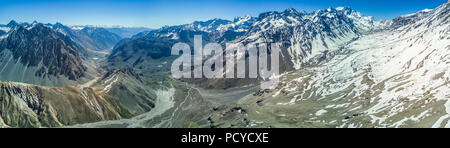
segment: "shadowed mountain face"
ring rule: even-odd
[[[116,47],[108,57],[108,65],[105,67],[130,67],[142,70],[149,70],[146,72],[154,71],[152,72],[161,71],[166,71],[169,69],[166,69],[170,64],[166,58],[171,56],[171,45],[175,44],[177,40],[167,39],[163,39],[150,37],[148,38],[141,38],[132,40],[126,39],[122,41]],[[159,65],[164,65],[165,69]]]
[[[87,68],[82,63],[82,57],[78,52],[84,50],[69,38],[60,33],[56,32],[52,29],[41,24],[36,24],[31,26],[17,26],[11,30],[7,37],[0,41],[0,52],[7,56],[10,52],[11,57],[2,57],[1,67],[3,68],[1,73],[8,73],[8,71],[14,69],[12,64],[20,64],[26,67],[32,67],[36,69],[32,73],[26,74],[41,78],[60,77],[66,77],[70,80],[74,81],[84,76]],[[3,80],[8,80],[8,77],[2,77]],[[13,69],[5,69],[10,67]],[[17,61],[16,63],[12,61]]]
[[[45,25],[35,22],[31,24],[25,23],[18,24],[13,21],[8,25],[2,25],[0,30],[5,32],[0,39],[0,127],[58,127],[109,120],[117,120],[130,118],[152,111],[148,118],[171,111],[171,116],[177,116],[176,119],[167,119],[167,123],[147,122],[142,126],[158,125],[168,127],[183,127],[186,121],[194,119],[187,116],[196,116],[195,120],[202,120],[206,113],[199,115],[201,108],[191,106],[199,101],[205,108],[209,108],[207,102],[203,100],[197,100],[191,103],[182,103],[188,99],[192,100],[201,96],[189,94],[185,96],[184,91],[188,89],[183,84],[175,82],[166,75],[162,74],[160,79],[150,79],[135,72],[131,69],[121,69],[127,65],[119,65],[111,70],[104,70],[94,61],[82,56],[91,52],[81,46],[81,42],[76,42],[69,33],[76,33],[70,28],[65,28],[73,31],[66,32],[56,29],[51,25]],[[135,46],[127,46],[127,49],[142,49],[148,46],[155,46],[159,49],[164,49],[175,41],[161,41],[148,39]],[[103,29],[85,28],[78,31],[91,37],[100,38],[108,38]],[[169,56],[168,53],[149,50],[145,55],[156,59]],[[132,63],[143,65],[152,61],[140,61]],[[184,109],[189,108],[194,111],[186,111],[179,109],[171,109],[176,106]],[[176,100],[171,96],[176,94]],[[127,39],[121,43],[126,44]],[[113,61],[107,64],[113,65]]]

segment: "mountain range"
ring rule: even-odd
[[[380,21],[362,14],[348,7],[329,8],[308,13],[290,8],[280,12],[275,11],[265,12],[256,17],[249,16],[237,17],[233,20],[215,19],[174,26],[168,26],[153,30],[140,28],[133,29],[107,28],[84,26],[66,26],[61,24],[19,23],[12,21],[6,25],[0,25],[0,80],[5,81],[0,83],[0,126],[11,127],[234,127],[441,127],[450,127],[449,75],[450,59],[450,1],[432,10],[428,9],[389,20]],[[202,35],[203,43],[220,43],[223,47],[227,43],[257,44],[264,43],[281,43],[280,68],[282,73],[278,76],[281,81],[275,89],[259,89],[260,79],[175,79],[170,76],[170,65],[178,56],[171,56],[171,47],[179,41],[193,46],[193,35]]]

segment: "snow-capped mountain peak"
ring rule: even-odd
[[[341,11],[345,9],[345,7],[336,7],[335,9],[339,11]]]
[[[298,69],[303,64],[308,62],[318,56],[320,56],[329,51],[339,49],[340,44],[350,41],[365,33],[381,30],[388,26],[388,21],[378,21],[371,17],[367,17],[356,11],[348,7],[342,7],[340,8],[330,8],[323,10],[318,10],[311,13],[307,13],[299,12],[294,9],[288,9],[282,12],[273,11],[260,14],[257,21],[253,25],[246,35],[239,39],[238,42],[251,43],[281,42],[286,43],[287,53],[286,57],[289,57],[294,68]]]
[[[283,14],[292,15],[297,15],[307,13],[304,11],[297,11],[297,10],[293,8],[290,8],[286,9],[283,13]]]
[[[434,9],[424,9],[419,12],[429,12],[433,10]]]
[[[250,15],[245,15],[247,16],[243,16],[234,18],[233,22],[238,24],[242,24],[246,22],[250,21],[255,18]]]

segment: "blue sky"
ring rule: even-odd
[[[298,10],[304,10],[308,12],[319,9],[325,9],[329,7],[349,6],[367,16],[373,16],[379,19],[391,19],[397,16],[412,13],[427,8],[435,8],[448,0],[0,0],[0,24],[5,24],[13,19],[20,22],[31,22],[35,20],[39,22],[50,23],[60,22],[69,25],[112,25],[135,26],[142,26],[154,28],[158,28],[165,25],[175,25],[189,23],[198,20],[206,20],[214,18],[232,19],[237,16],[243,16],[249,14],[257,17],[259,13],[269,11],[282,11],[288,8],[294,8]]]

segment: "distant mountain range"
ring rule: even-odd
[[[215,19],[203,22],[199,21],[184,25],[164,27],[160,29],[139,33],[129,40],[125,40],[114,49],[108,59],[113,65],[118,65],[143,69],[150,69],[144,67],[156,67],[153,65],[162,65],[161,63],[171,63],[163,60],[159,63],[155,63],[155,59],[170,56],[170,43],[182,42],[193,45],[193,35],[201,35],[204,43],[212,42],[221,43],[224,47],[226,42],[247,44],[270,43],[278,42],[283,44],[282,55],[282,67],[280,67],[283,72],[299,69],[306,65],[312,65],[319,62],[334,52],[338,50],[345,44],[358,38],[362,35],[382,30],[391,27],[392,21],[378,21],[371,17],[365,17],[360,13],[347,7],[341,7],[339,8],[331,8],[324,10],[320,10],[310,13],[295,10],[291,8],[281,12],[268,12],[262,13],[257,17],[243,16],[245,17],[238,17],[232,21],[219,19]],[[200,80],[198,85],[209,86],[216,88],[225,88],[234,87],[234,84],[245,85],[256,82],[252,80],[228,80],[211,82],[208,80]],[[163,44],[164,48],[158,48]],[[164,71],[166,67],[160,68]],[[153,72],[155,68],[151,68]],[[167,42],[166,44],[160,42]]]
[[[87,74],[86,72],[95,70],[88,70],[88,67],[92,67],[96,65],[88,65],[85,61],[89,59],[90,54],[100,51],[109,51],[123,38],[116,34],[108,31],[108,29],[95,27],[85,27],[81,26],[71,27],[60,24],[62,23],[50,24],[44,24],[36,22],[31,23],[18,23],[14,20],[6,25],[0,25],[1,29],[2,39],[0,42],[0,50],[2,54],[1,63],[2,70],[0,74],[3,80],[9,80],[42,85],[59,86],[63,86],[69,84],[76,84],[79,80],[85,78],[90,79],[92,74]],[[128,34],[134,33],[144,28],[114,28],[116,32]],[[22,73],[24,69],[26,73]]]

